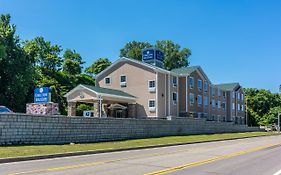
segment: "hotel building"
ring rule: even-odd
[[[169,71],[163,68],[163,60],[154,58],[154,55],[159,55],[156,48],[152,50],[156,53],[151,57],[154,59],[144,59],[141,61],[124,57],[119,59],[110,66],[96,76],[96,86],[83,85],[79,85],[65,95],[68,102],[68,115],[72,116],[76,114],[76,102],[93,103],[94,112],[94,116],[103,117],[117,117],[122,118],[126,117],[133,118],[165,118],[169,116],[204,118],[208,120],[212,120],[224,122],[233,122],[237,124],[246,124],[245,114],[244,93],[239,83],[213,84],[200,66],[190,66]]]

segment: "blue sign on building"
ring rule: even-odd
[[[39,88],[35,88],[34,93],[34,103],[45,103],[49,102],[49,96],[50,90],[49,92],[50,88],[48,87],[41,87]]]
[[[142,53],[143,59],[143,60],[147,60],[154,59],[154,49],[145,49],[147,50],[143,50],[143,55]]]
[[[158,50],[156,50],[156,59],[160,61],[163,61],[164,59],[164,53],[162,51]]]

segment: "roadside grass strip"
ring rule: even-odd
[[[39,156],[60,154],[67,153],[72,153],[92,151],[109,151],[121,149],[139,148],[151,146],[157,146],[161,145],[162,146],[176,144],[184,144],[209,141],[217,141],[227,139],[233,139],[249,137],[262,136],[274,135],[276,133],[268,132],[246,132],[244,133],[235,133],[213,134],[192,135],[184,136],[169,136],[156,138],[136,139],[120,141],[102,142],[97,143],[77,144],[52,145],[29,145],[7,146],[0,146],[0,159],[7,158],[25,157],[32,156]]]

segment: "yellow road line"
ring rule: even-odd
[[[132,159],[136,159],[148,157],[158,156],[172,154],[182,152],[187,152],[195,153],[199,151],[208,150],[212,148],[199,148],[199,149],[195,147],[196,148],[192,148],[186,149],[178,150],[170,152],[158,153],[145,154],[140,156],[134,156],[117,159],[109,160],[105,161],[93,162],[81,164],[64,166],[60,167],[50,168],[34,170],[22,172],[18,172],[7,174],[8,175],[20,175],[36,173],[48,172],[55,171],[60,171],[70,169],[80,168],[92,166],[102,165],[102,164],[118,162],[119,161],[123,161]],[[239,141],[232,144],[238,144],[243,142],[245,141]],[[227,144],[221,144],[220,142],[220,146],[223,146]]]
[[[281,142],[278,143],[272,144],[271,144],[250,149],[233,153],[220,156],[218,156],[203,160],[186,164],[174,167],[161,170],[145,174],[143,175],[159,175],[166,174],[181,170],[191,168],[193,167],[202,165],[216,161],[225,159],[236,156],[261,150],[271,147],[281,145]]]
[[[189,150],[191,149],[182,149],[184,150],[179,150],[171,152],[157,153],[146,154],[139,156],[134,156],[117,159],[110,160],[106,161],[94,162],[82,164],[65,166],[52,168],[42,169],[35,170],[23,172],[19,172],[8,174],[9,175],[20,175],[34,173],[39,173],[53,171],[60,171],[70,169],[80,168],[85,167],[94,166],[109,163],[113,163],[115,162],[127,160],[134,159],[142,158],[147,157],[159,156],[164,155],[171,154],[188,151],[193,152]],[[209,148],[202,149],[194,148],[194,149],[195,151],[199,151],[206,150],[211,149]]]

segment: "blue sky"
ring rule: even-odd
[[[22,39],[31,39],[37,36],[42,36],[46,39],[65,48],[75,49],[83,58],[86,62],[84,68],[100,57],[107,57],[113,62],[119,57],[119,50],[128,42],[133,40],[153,43],[157,40],[171,40],[192,50],[190,61],[191,65],[200,65],[213,83],[240,82],[242,86],[268,89],[274,92],[278,92],[278,86],[281,82],[281,1],[277,0],[172,0],[86,0],[80,1],[76,0],[23,0],[0,0],[0,13],[11,13],[13,23],[17,25],[17,32]]]

